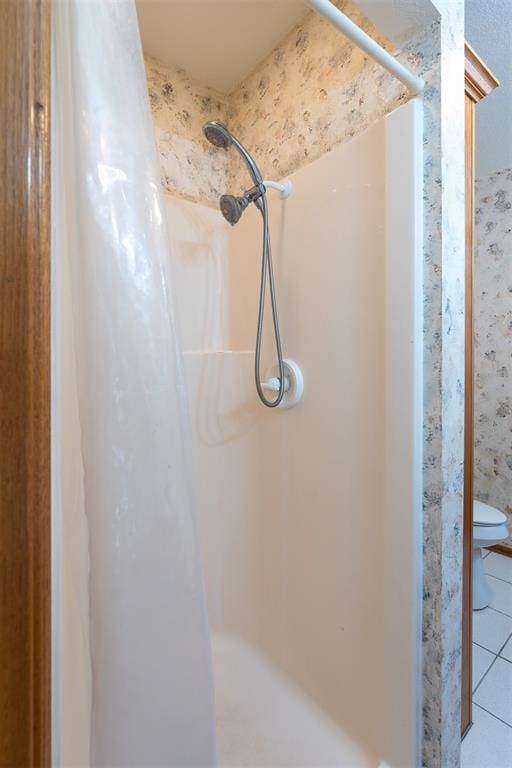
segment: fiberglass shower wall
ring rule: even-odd
[[[186,81],[186,74],[147,60],[148,78],[163,176],[181,337],[184,348],[195,449],[201,537],[213,651],[220,765],[332,764],[374,767],[383,758],[391,765],[414,765],[417,705],[419,554],[418,438],[412,425],[419,412],[418,331],[421,108],[414,101],[399,108],[404,92],[318,17],[309,14],[231,95],[217,94],[204,84]],[[253,153],[265,177],[292,178],[295,191],[285,203],[270,194],[270,215],[284,353],[301,364],[305,378],[304,402],[291,411],[268,411],[256,398],[253,371],[261,247],[260,215],[250,208],[233,230],[218,213],[217,200],[223,191],[236,193],[250,185],[240,159],[214,149],[201,138],[201,125],[209,119],[223,119]],[[268,336],[262,368],[274,361]]]

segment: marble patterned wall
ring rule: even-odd
[[[406,90],[398,81],[369,59],[336,29],[316,13],[310,12],[283,40],[243,81],[231,95],[228,112],[229,124],[233,131],[254,154],[265,177],[280,179],[362,132],[409,98]],[[391,45],[349,0],[337,4],[357,24],[387,49],[392,49]],[[246,184],[244,170],[238,161],[229,167],[230,183],[240,187]]]
[[[225,153],[214,150],[202,135],[202,124],[211,119],[226,120],[228,101],[227,97],[203,83],[191,79],[183,69],[162,64],[146,54],[145,59],[147,81],[161,171],[162,184],[165,191],[192,201],[214,204],[224,189],[228,157]]]
[[[512,530],[512,169],[504,169],[476,182],[475,313],[475,495],[506,513]],[[512,535],[506,543],[512,546]]]
[[[426,202],[424,230],[425,242],[424,285],[425,318],[424,415],[425,422],[424,461],[424,623],[425,679],[424,707],[425,727],[424,761],[426,765],[458,766],[460,762],[462,573],[464,378],[465,219],[464,176],[464,103],[463,82],[464,74],[464,4],[453,0],[436,0],[441,12],[438,73],[431,86],[438,89],[437,104],[431,115],[433,128],[425,168],[430,187]]]
[[[247,171],[235,153],[226,154],[211,147],[202,136],[201,127],[209,119],[219,119],[226,122],[234,133],[254,155],[264,176],[280,179],[364,130],[408,99],[405,87],[373,62],[316,13],[310,12],[256,68],[229,94],[220,94],[205,84],[190,79],[183,69],[164,65],[149,56],[145,57],[148,83],[164,189],[168,192],[195,201],[216,205],[220,193],[225,189],[241,190],[248,186]],[[335,3],[385,47],[392,50],[390,43],[375,29],[350,0],[341,0]]]
[[[464,320],[464,169],[463,143],[459,140],[464,131],[463,74],[463,0],[432,0],[439,18],[394,54],[425,80],[424,105],[424,383],[423,394],[424,430],[423,453],[424,540],[423,661],[424,696],[422,764],[427,768],[458,768],[460,759],[460,683],[463,442]],[[163,172],[163,181],[166,191],[216,206],[220,188],[244,188],[246,181],[237,156],[227,157],[206,145],[200,135],[200,123],[213,118],[223,118],[256,155],[263,174],[282,177],[356,135],[407,98],[403,88],[379,67],[371,63],[324,21],[310,13],[230,96],[222,96],[199,84],[186,86],[186,75],[148,61],[148,78]],[[345,0],[337,5],[381,42],[390,47],[350,1]],[[193,131],[186,129],[180,110],[193,111],[190,105],[201,113],[193,124],[194,144],[187,144]],[[163,95],[177,75],[181,82],[179,105]]]
[[[423,97],[424,115],[423,323],[424,327],[423,404],[424,433],[423,444],[423,737],[422,765],[426,768],[456,768],[460,765],[461,641],[462,600],[461,595],[462,557],[464,380],[464,285],[465,265],[464,146],[460,139],[464,132],[463,55],[464,33],[464,0],[433,0],[440,19],[406,46],[399,58],[426,81]]]

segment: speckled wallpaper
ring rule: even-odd
[[[280,179],[364,130],[409,98],[405,89],[398,81],[369,59],[335,28],[316,13],[310,12],[239,86],[231,95],[228,112],[228,125],[257,158],[264,176]],[[346,0],[337,4],[353,21],[370,34],[384,47],[391,49],[389,42],[375,29],[354,4]],[[240,161],[229,166],[230,182],[239,188],[245,181]]]
[[[146,56],[147,77],[164,188],[167,192],[214,206],[223,189],[241,190],[247,187],[246,169],[234,153],[225,154],[211,147],[202,137],[201,126],[209,119],[222,119],[254,155],[264,176],[278,180],[366,129],[378,119],[408,99],[405,88],[394,78],[373,62],[316,13],[310,12],[231,94],[220,94],[205,84],[191,80],[183,69],[170,67]],[[367,20],[350,0],[342,0],[336,4],[385,47],[391,49],[390,45]]]
[[[506,513],[509,520],[509,527],[512,534],[512,169],[504,169],[476,182],[475,309],[475,495]],[[512,535],[506,543],[512,547]]]
[[[228,157],[225,153],[214,150],[202,135],[202,125],[207,121],[213,119],[225,120],[227,116],[228,98],[204,84],[190,79],[182,68],[165,66],[149,56],[145,56],[146,73],[157,148],[160,161],[162,184],[166,191],[193,201],[213,204],[224,191]]]

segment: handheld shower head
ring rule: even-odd
[[[250,154],[237,138],[233,136],[229,130],[220,121],[210,121],[203,125],[203,132],[208,141],[215,147],[227,150],[233,145],[237,150],[246,163],[254,183],[257,185],[262,183],[263,179],[256,164]]]
[[[225,194],[220,197],[220,210],[227,222],[234,226],[239,220],[243,212],[249,203],[246,197],[237,197],[227,194]]]
[[[220,210],[225,219],[233,226],[239,221],[243,212],[252,201],[258,206],[265,189],[261,185],[257,185],[244,193],[242,196],[236,196],[225,194],[220,197]]]
[[[217,121],[209,121],[203,127],[204,136],[213,146],[226,150],[234,146],[246,164],[255,185],[239,197],[225,194],[220,197],[220,210],[227,222],[233,226],[239,221],[243,212],[252,201],[263,216],[263,235],[262,266],[255,357],[255,376],[257,393],[263,404],[271,408],[277,407],[282,401],[286,388],[285,370],[282,354],[276,302],[268,220],[268,210],[265,194],[266,190],[263,178],[254,160],[238,139],[231,134],[227,127]],[[268,276],[274,331],[274,335],[278,362],[279,382],[275,399],[269,400],[265,395],[260,376],[260,364],[267,272]]]
[[[217,121],[210,121],[203,126],[203,133],[209,142],[216,147],[228,150],[233,142],[233,137],[225,126],[221,123]]]

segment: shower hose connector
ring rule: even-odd
[[[273,189],[280,192],[280,198],[285,199],[289,197],[292,192],[293,188],[292,182],[289,180],[282,182],[277,182],[270,180],[263,180],[262,183],[266,190]]]

